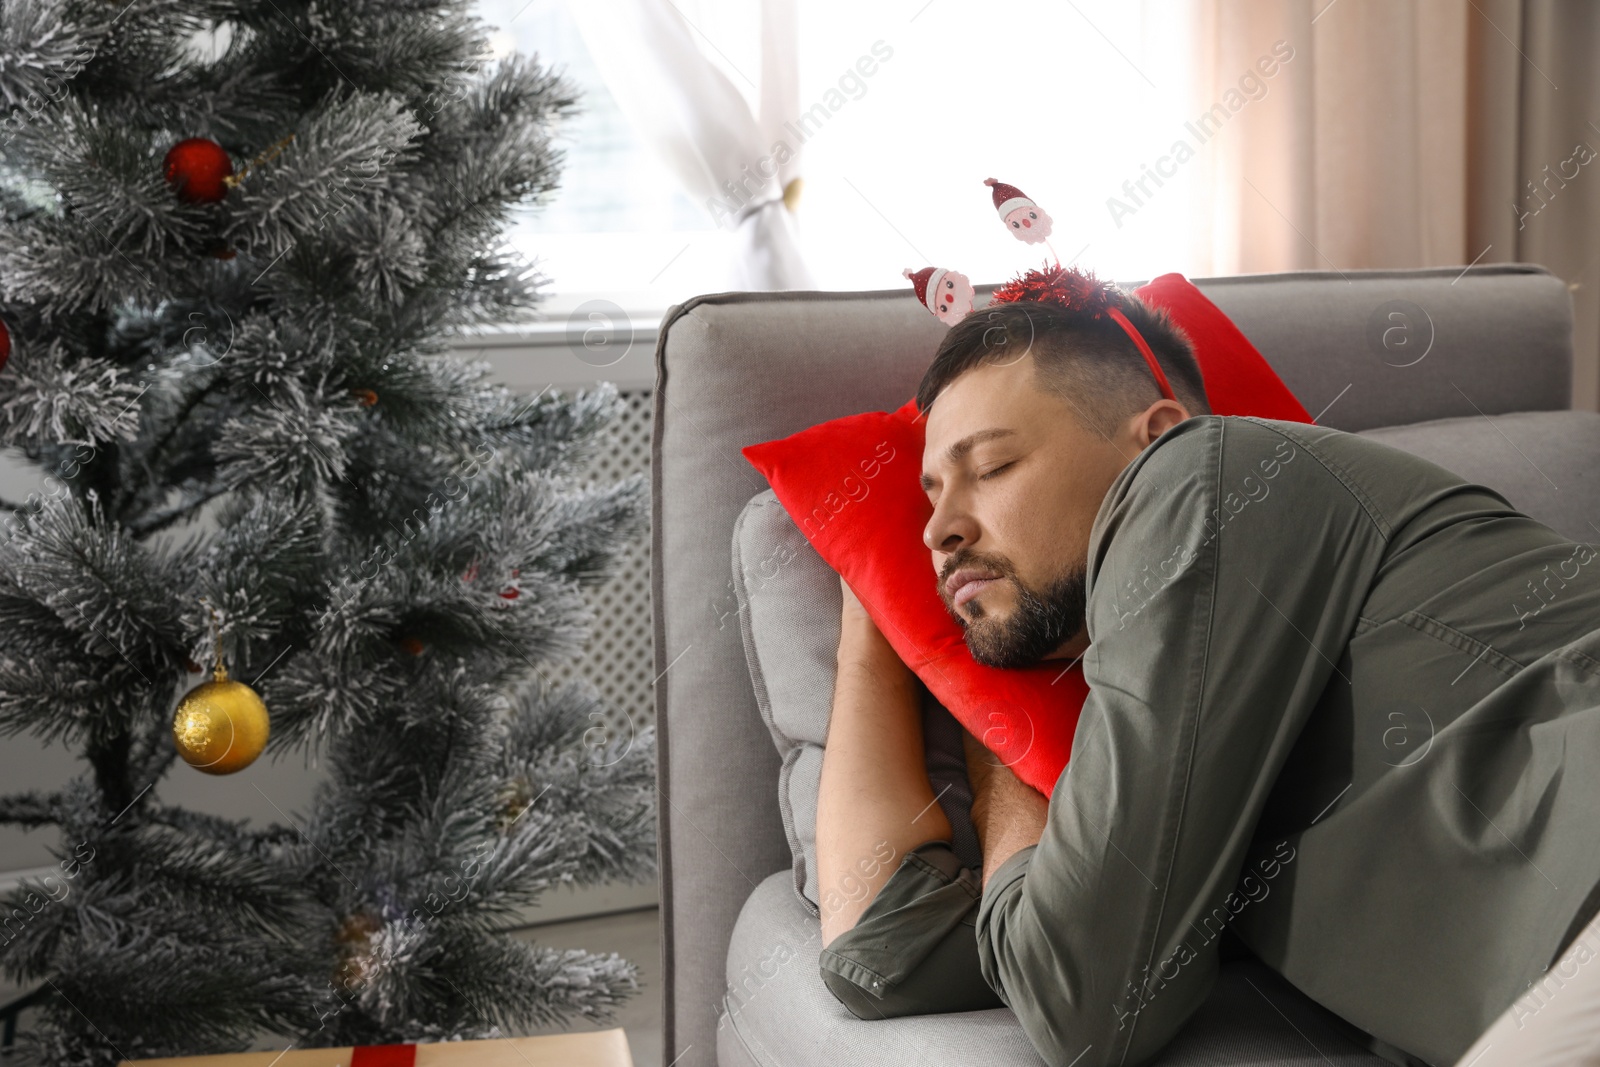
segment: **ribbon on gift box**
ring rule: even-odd
[[[350,1067],[414,1067],[417,1048],[415,1044],[387,1044],[389,1045],[359,1046],[353,1048]]]

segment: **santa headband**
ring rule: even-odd
[[[1061,265],[1057,254],[1055,267],[1027,271],[993,292],[991,303],[1033,303],[1050,304],[1084,314],[1093,321],[1108,318],[1120,327],[1143,356],[1164,398],[1177,399],[1148,342],[1121,310],[1122,294],[1113,283],[1098,281],[1092,273]],[[926,267],[919,271],[906,270],[903,275],[912,281],[917,298],[943,322],[953,325],[972,310],[972,288],[966,276],[944,268]],[[1018,188],[991,178],[983,183],[992,189],[993,204],[999,218],[1016,239],[1030,244],[1043,243],[1054,253],[1048,239],[1054,225],[1049,215]],[[943,299],[929,299],[940,294],[940,281],[954,282]]]
[[[1062,266],[1058,262],[1055,266],[1029,270],[998,288],[991,297],[991,305],[1006,303],[1035,303],[1058,306],[1084,315],[1095,322],[1107,317],[1122,329],[1144,357],[1164,397],[1176,400],[1167,378],[1148,343],[1119,307],[1123,294],[1113,283],[1100,281],[1090,272]]]
[[[1014,186],[990,178],[985,180],[984,185],[992,187],[994,207],[1002,220],[1012,211],[1021,207],[1037,207],[1036,203]]]
[[[932,290],[937,294],[940,282],[947,272],[944,268],[926,267],[914,272],[909,267],[903,271],[903,277],[911,280],[917,297],[925,306],[932,307],[928,299],[928,291]]]

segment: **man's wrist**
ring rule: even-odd
[[[862,616],[846,616],[841,621],[841,630],[837,653],[838,662],[842,665],[846,662],[862,662],[879,667],[890,660],[899,665],[904,666],[898,655],[870,617]]]
[[[1038,847],[1038,841],[1022,841],[1003,854],[997,850],[995,860],[991,864],[989,855],[985,853],[983,874],[980,892],[986,893],[991,884],[1003,887],[1015,879],[1028,864],[1033,850]]]

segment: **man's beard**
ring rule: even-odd
[[[1020,668],[1038,663],[1078,633],[1086,622],[1086,565],[1058,577],[1037,595],[1009,570],[991,566],[986,568],[997,572],[1017,590],[1017,603],[1009,617],[1002,620],[989,614],[975,598],[962,607],[972,613],[970,621],[960,607],[953,612],[965,631],[965,640],[975,661],[986,666],[1005,668]],[[959,565],[982,564],[969,559]]]

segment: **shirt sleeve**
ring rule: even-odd
[[[1259,421],[1206,416],[1185,420],[1141,453],[1113,482],[1090,535],[1085,674],[1089,687],[1069,761],[1052,795],[1042,840],[1003,863],[983,891],[977,930],[982,972],[1048,1062],[1081,1066],[1144,1063],[1165,1045],[1207,996],[1217,975],[1217,937],[1256,883],[1292,860],[1292,855],[1245,856],[1264,799],[1308,715],[1333,677],[1384,546],[1379,527],[1339,476],[1287,433]]]

